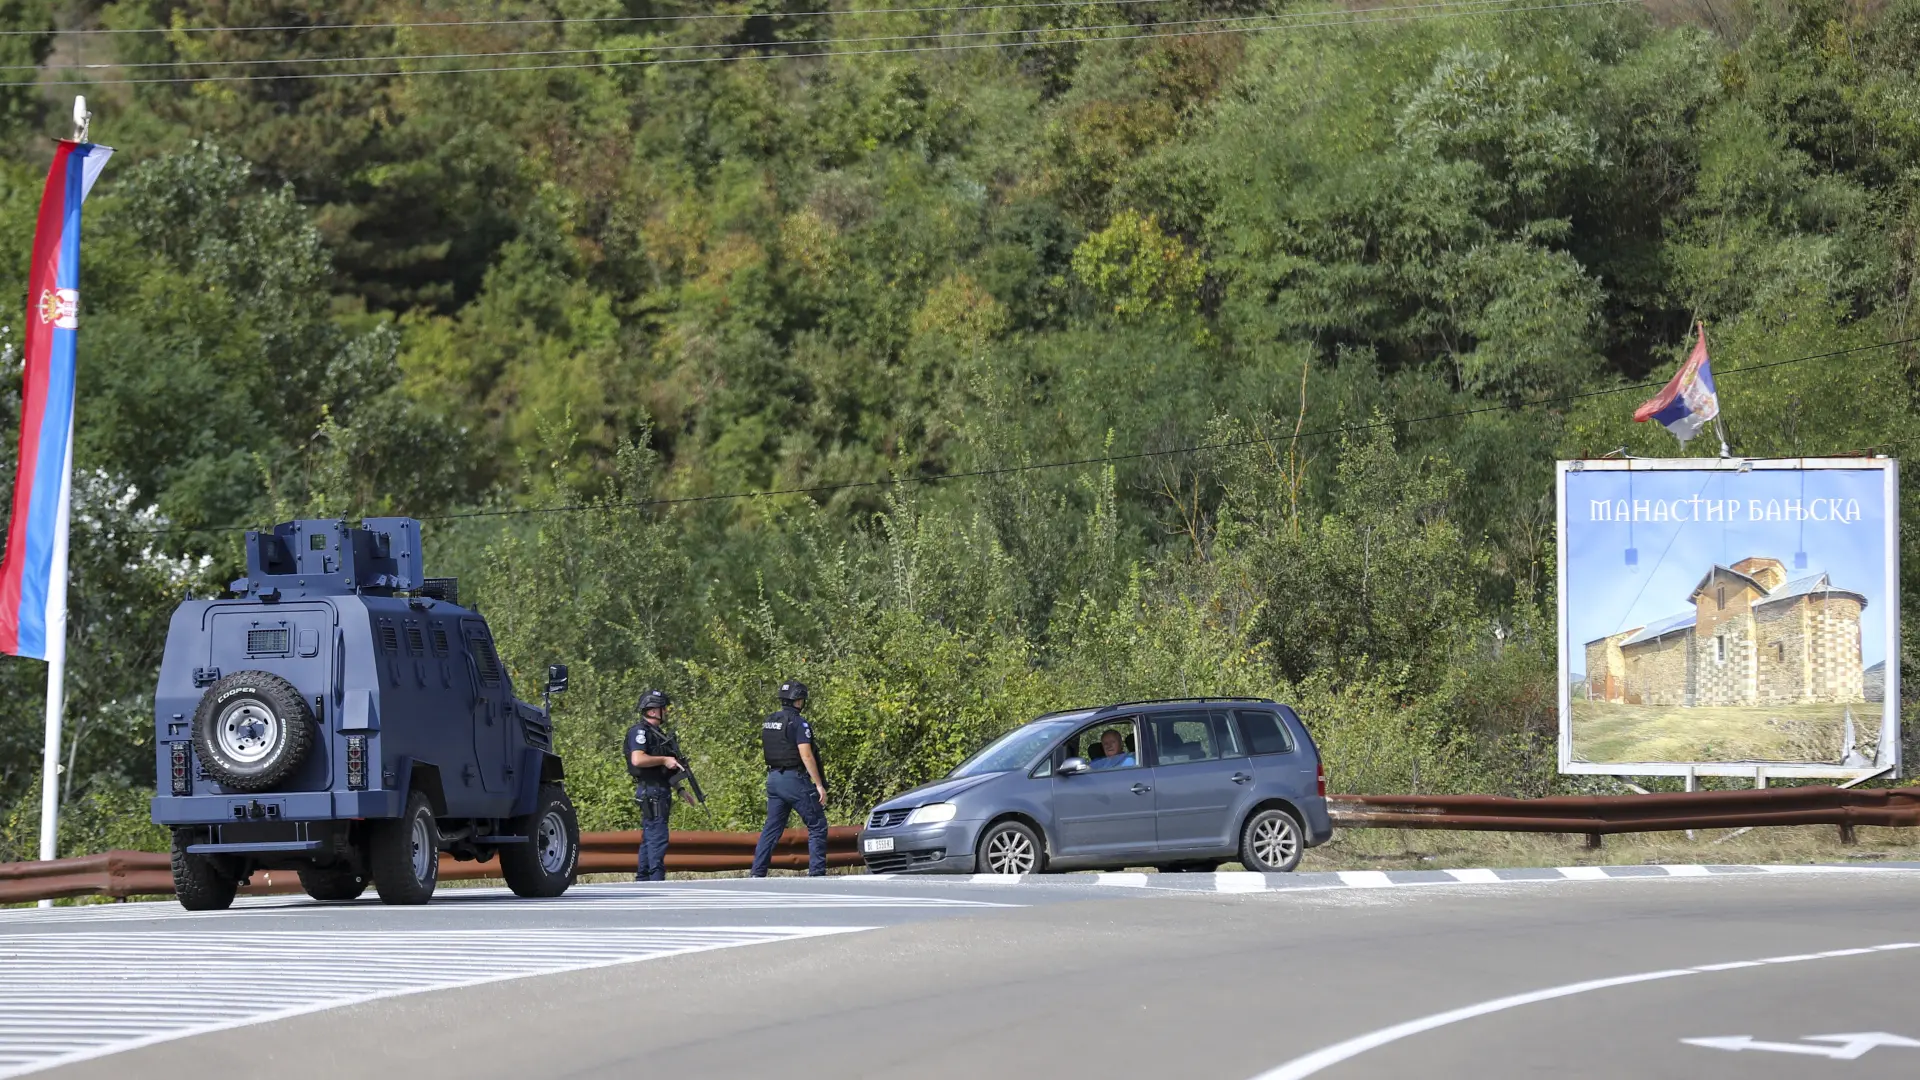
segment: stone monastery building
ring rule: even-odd
[[[1844,702],[1863,702],[1861,616],[1867,602],[1862,594],[1833,587],[1825,573],[1787,581],[1784,565],[1776,559],[1751,557],[1728,566],[1713,566],[1689,595],[1690,610],[1585,644],[1588,700],[1641,705],[1704,706]]]

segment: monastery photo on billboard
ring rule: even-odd
[[[1805,703],[1865,703],[1871,686],[1862,662],[1861,619],[1868,602],[1863,594],[1834,585],[1826,572],[1791,579],[1779,559],[1752,556],[1728,566],[1713,565],[1686,599],[1689,606],[1676,614],[1586,643],[1585,700],[1635,705],[1712,706]]]

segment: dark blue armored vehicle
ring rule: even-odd
[[[234,599],[185,601],[172,617],[155,698],[158,786],[151,817],[172,832],[172,868],[179,900],[189,909],[224,909],[256,869],[292,870],[316,900],[353,900],[371,882],[383,902],[424,904],[435,890],[442,851],[461,861],[499,859],[500,876],[521,896],[558,896],[575,880],[579,830],[552,744],[549,710],[517,700],[484,618],[459,604],[454,580],[424,578],[419,523],[407,518],[368,518],[357,528],[342,520],[301,520],[246,534],[247,576],[233,584]],[[566,688],[566,668],[549,668],[545,697]]]

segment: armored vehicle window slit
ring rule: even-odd
[[[413,623],[408,623],[405,628],[408,651],[413,656],[424,656],[426,652],[425,641],[420,627]]]
[[[247,631],[246,649],[249,655],[280,655],[289,652],[289,631],[283,627],[275,629],[256,629]]]
[[[448,654],[450,650],[449,638],[446,629],[439,625],[433,625],[431,631],[434,654],[444,656]]]
[[[399,652],[397,631],[391,621],[382,619],[379,624],[379,635],[382,651],[390,654]]]
[[[477,634],[471,640],[479,663],[482,682],[489,686],[499,685],[500,677],[500,662],[490,637]]]

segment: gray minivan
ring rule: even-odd
[[[1310,735],[1291,708],[1262,698],[1189,698],[1126,703],[1047,714],[995,740],[944,778],[888,800],[872,810],[859,839],[870,872],[1036,873],[1057,870],[1152,865],[1164,870],[1211,870],[1232,859],[1254,872],[1292,871],[1306,850],[1332,838],[1322,762]]]

